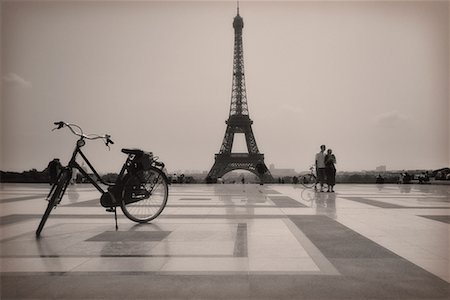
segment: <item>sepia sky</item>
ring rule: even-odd
[[[2,170],[19,171],[34,168],[42,170],[54,156],[66,162],[70,157],[76,138],[66,130],[51,132],[52,122],[61,120],[78,124],[88,133],[109,133],[115,142],[110,151],[100,142],[88,143],[84,151],[100,172],[118,171],[125,158],[120,152],[121,147],[135,147],[153,151],[172,170],[209,170],[220,147],[225,131],[231,96],[234,31],[232,25],[236,10],[236,2],[177,2],[3,1],[1,5],[2,95],[1,103],[2,155]],[[449,166],[449,1],[350,2],[240,1],[240,15],[244,18],[243,40],[248,104],[257,143],[267,165],[274,163],[277,168],[294,168],[298,171],[307,170],[321,144],[329,146],[336,153],[338,170],[371,170],[380,165],[386,165],[388,169],[432,169]],[[244,149],[243,136],[237,136],[235,153]]]

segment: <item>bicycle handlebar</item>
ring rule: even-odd
[[[114,144],[114,142],[110,139],[110,135],[106,134],[102,136],[97,134],[93,134],[85,135],[82,130],[81,127],[75,124],[72,124],[61,121],[57,122],[54,122],[54,125],[58,125],[52,131],[63,128],[64,127],[68,127],[73,134],[78,136],[84,139],[92,140],[101,139],[105,142],[105,144],[109,149],[109,144]],[[76,127],[79,131],[79,132],[75,131],[72,127]]]
[[[165,166],[166,165],[162,162],[161,162],[154,160],[154,164],[159,167],[164,168]]]
[[[54,122],[54,125],[58,125],[58,127],[53,129],[53,130],[62,128],[64,126],[64,122],[60,121],[58,122]]]

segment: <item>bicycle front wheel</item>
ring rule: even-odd
[[[311,188],[315,186],[316,182],[316,176],[312,174],[307,174],[303,176],[300,179],[301,184],[306,188]]]
[[[152,167],[148,170],[140,171],[130,176],[124,186],[121,204],[121,208],[126,217],[133,221],[140,223],[145,223],[154,219],[160,215],[166,205],[168,197],[168,185],[161,170]]]

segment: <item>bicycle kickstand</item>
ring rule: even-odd
[[[117,215],[116,209],[117,211],[117,209],[115,206],[114,208],[115,222],[115,227],[117,232],[118,228]]]

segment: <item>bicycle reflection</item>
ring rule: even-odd
[[[141,241],[123,239],[125,240],[120,240],[112,241],[105,243],[101,249],[99,255],[102,257],[114,257],[119,256],[127,257],[153,256],[152,250],[156,245],[161,245],[162,247],[156,256],[170,256],[170,246],[167,240]],[[140,224],[136,224],[132,225],[129,229],[121,232],[129,232],[131,236],[133,232],[144,231],[160,232],[164,231],[163,228],[156,224],[152,223],[144,223]]]
[[[308,203],[309,207],[315,208],[317,215],[325,215],[331,218],[335,219],[337,218],[336,203],[336,193],[318,192],[313,191],[315,190],[309,189],[303,189],[301,193],[301,197],[304,201]]]
[[[79,199],[80,195],[77,190],[77,189],[76,185],[69,185],[66,191],[66,193],[68,197],[70,203],[75,203]]]

